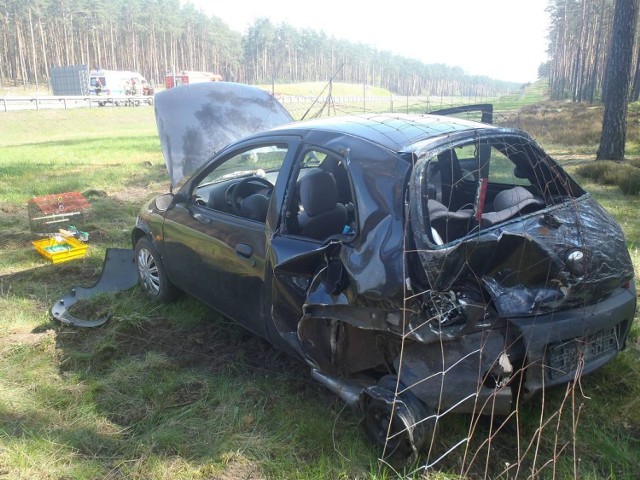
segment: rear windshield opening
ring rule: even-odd
[[[494,226],[532,213],[582,195],[584,191],[536,145],[526,138],[515,136],[502,136],[456,144],[441,151],[436,155],[417,165],[420,182],[420,208],[428,238],[434,245],[442,245]]]

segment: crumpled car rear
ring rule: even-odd
[[[623,348],[635,311],[636,304],[632,265],[622,231],[615,221],[527,137],[491,134],[431,152],[418,159],[411,185],[411,224],[416,250],[413,257],[420,266],[413,285],[423,314],[410,317],[409,330],[417,341],[409,344],[398,367],[402,383],[421,400],[442,410],[473,411],[489,409],[491,413],[509,413],[518,397],[524,398],[546,387],[561,384],[599,368]],[[465,151],[473,153],[470,160],[460,160],[455,153]],[[502,171],[491,173],[496,154]],[[470,203],[466,205],[452,197],[466,194]],[[506,196],[514,199],[510,205],[498,205]],[[436,184],[451,181],[457,168],[459,175],[449,186]]]

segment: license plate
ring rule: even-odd
[[[580,364],[586,364],[591,361],[607,354],[611,352],[619,350],[619,342],[617,332],[617,328],[613,328],[601,331],[589,336],[576,338],[566,341],[556,343],[548,345],[548,369],[551,379],[574,373]]]

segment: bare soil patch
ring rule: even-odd
[[[207,319],[187,329],[178,328],[165,318],[160,317],[147,324],[142,329],[119,328],[117,332],[118,342],[128,355],[141,355],[149,351],[161,353],[173,359],[179,367],[203,369],[213,373],[240,364],[255,370],[278,373],[285,372],[304,378],[308,377],[307,367],[275,348],[267,342],[238,326],[232,325],[221,325],[217,319]]]
[[[162,315],[139,322],[113,317],[103,327],[85,329],[62,326],[57,335],[57,342],[65,357],[75,357],[90,354],[89,358],[84,357],[82,367],[73,360],[63,363],[63,368],[86,368],[101,370],[107,368],[118,359],[126,357],[144,356],[149,352],[159,353],[168,358],[178,368],[194,369],[213,374],[231,369],[251,373],[269,375],[276,374],[311,383],[308,366],[277,349],[267,342],[236,324],[227,323],[213,312],[197,323],[188,327],[178,327]],[[88,301],[80,305],[74,315],[84,319],[102,318],[108,311],[109,303],[100,301],[95,304]]]

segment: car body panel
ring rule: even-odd
[[[215,212],[188,210],[179,205],[167,212],[163,228],[163,249],[165,264],[173,282],[200,299],[215,305],[220,312],[238,321],[257,334],[264,336],[265,322],[262,313],[262,296],[264,289],[265,261],[265,227],[259,223]],[[239,295],[243,299],[239,303]]]

